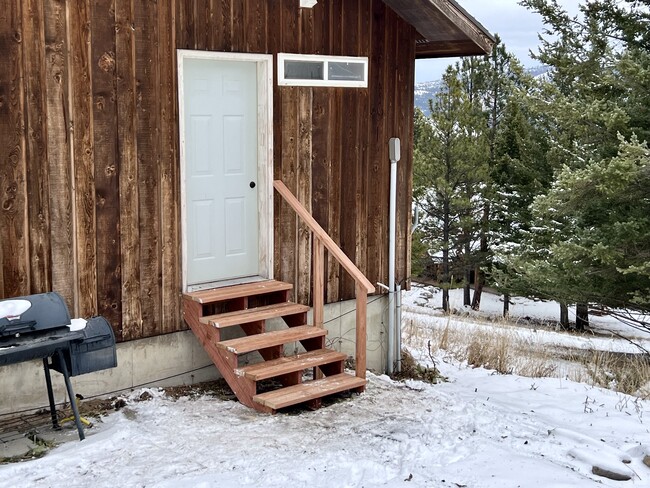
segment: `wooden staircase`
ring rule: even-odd
[[[309,230],[312,237],[312,281],[313,325],[306,324],[309,306],[288,302],[291,284],[270,280],[187,293],[183,294],[183,313],[185,319],[242,404],[260,411],[271,412],[293,405],[309,402],[311,407],[319,407],[323,397],[344,391],[363,392],[366,384],[366,322],[368,293],[374,292],[374,287],[282,182],[275,180],[274,187],[283,199],[283,203],[291,207]],[[356,301],[355,376],[344,372],[345,355],[325,348],[326,331],[323,326],[324,306],[325,250],[354,280]],[[222,331],[233,326],[240,326],[246,336],[229,340],[222,337]],[[286,322],[287,329],[271,331],[266,330],[266,320],[280,317]],[[251,365],[242,365],[242,355],[258,351],[263,362]],[[282,387],[272,391],[258,392],[258,381],[273,380]],[[300,343],[306,351],[285,357],[286,344]],[[303,381],[305,370],[313,370],[312,380]]]
[[[326,328],[306,324],[309,307],[287,301],[292,284],[270,280],[183,294],[183,313],[185,319],[241,403],[262,412],[273,412],[289,406],[308,402],[311,408],[318,408],[323,397],[348,390],[359,392],[365,390],[366,378],[344,373],[345,354],[325,348]],[[246,335],[239,338],[224,340],[221,333],[226,329],[238,325]],[[266,327],[267,319],[282,317],[288,328],[269,332]],[[242,356],[255,351],[259,352],[263,362],[250,365],[242,365]],[[258,381],[271,380],[278,385],[277,389],[260,393],[258,389]],[[287,344],[300,343],[306,352],[285,356]],[[313,370],[312,379],[304,382],[305,370]]]

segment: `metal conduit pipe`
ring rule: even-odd
[[[397,163],[400,159],[400,138],[390,138],[389,143],[390,175],[389,216],[389,251],[388,274],[389,301],[388,308],[388,342],[387,373],[392,374],[394,370],[395,358],[395,339],[396,335],[395,318],[395,258],[396,236],[396,204],[397,182]]]

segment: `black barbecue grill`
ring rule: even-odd
[[[51,292],[4,300],[0,300],[0,366],[42,358],[43,363],[51,415],[54,428],[59,428],[55,407],[51,380],[50,369],[60,372],[64,378],[80,439],[85,439],[77,407],[70,377],[111,368],[117,365],[114,333],[109,323],[101,316],[91,318],[86,323],[85,327],[79,330],[71,330],[71,321],[67,306],[59,294]]]

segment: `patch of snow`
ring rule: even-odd
[[[69,327],[70,331],[77,331],[85,329],[87,322],[85,319],[81,318],[73,318],[75,319],[71,319],[71,323],[67,326]]]

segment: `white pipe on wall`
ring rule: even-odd
[[[388,314],[388,344],[387,367],[387,373],[392,374],[394,370],[395,356],[395,338],[396,334],[395,319],[395,272],[396,206],[397,180],[397,163],[400,159],[400,138],[392,138],[389,140],[390,178],[389,211],[389,251],[388,274],[389,299]]]

